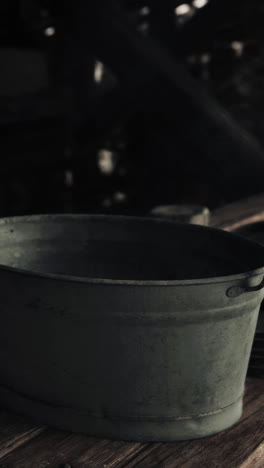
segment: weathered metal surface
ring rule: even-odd
[[[264,245],[264,213],[263,209],[264,205],[264,195],[262,193],[246,199],[243,199],[214,211],[211,217],[211,226],[219,227],[228,231],[232,231],[237,234]],[[264,312],[263,303],[262,303],[256,329],[255,337],[253,343],[251,356],[248,369],[248,375],[264,378],[264,354],[263,350],[264,346]]]
[[[37,420],[65,429],[112,438],[148,441],[196,438],[218,432],[234,424],[241,414],[245,378],[263,290],[229,298],[226,293],[231,286],[255,287],[262,281],[264,272],[264,251],[262,247],[231,234],[204,227],[178,224],[164,220],[117,217],[65,215],[61,216],[38,216],[0,220],[0,274],[1,323],[0,332],[0,401],[3,406],[32,416]]]
[[[46,427],[37,427],[28,419],[0,409],[0,468],[38,468],[42,467],[65,468],[69,465],[73,468],[133,468],[148,468],[152,467],[175,468],[214,467],[217,459],[218,467],[238,468],[263,468],[263,458],[259,457],[264,441],[264,380],[247,378],[243,414],[238,424],[223,432],[207,438],[186,441],[163,443],[147,443],[120,441],[113,441],[60,431]]]

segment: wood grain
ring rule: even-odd
[[[20,416],[13,413],[4,410],[0,410],[0,459],[15,450],[19,447],[30,441],[40,434],[46,430],[46,426],[37,425]]]
[[[77,434],[72,434],[51,429],[49,429],[42,434],[36,437],[29,443],[25,445],[8,456],[0,459],[0,467],[3,468],[12,467],[27,468],[58,467],[63,464],[67,463],[71,464],[71,459],[77,457],[90,448],[92,453],[100,452],[105,442],[104,440],[98,439]]]
[[[263,468],[264,464],[264,443],[262,442],[243,464],[239,467],[242,468]]]
[[[224,206],[218,209],[214,210],[211,214],[210,225],[216,227],[229,231],[233,231],[235,229],[252,223],[259,222],[264,220],[264,193],[263,193],[244,199],[238,201]]]

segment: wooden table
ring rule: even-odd
[[[252,223],[264,221],[264,193],[261,193],[245,199],[240,200],[224,206],[212,212],[211,216],[210,225],[216,227],[229,231],[233,231],[233,230]]]
[[[147,443],[112,441],[63,432],[47,427],[35,424],[23,417],[4,410],[0,410],[0,468],[7,468],[107,468],[152,468],[156,467],[177,468],[264,468],[264,379],[248,379],[246,385],[246,391],[244,399],[244,412],[239,422],[231,428],[219,434],[198,440],[163,443]]]
[[[247,379],[243,414],[239,422],[228,430],[213,436],[197,440],[165,443],[148,443],[112,441],[59,431],[48,427],[35,424],[28,419],[4,410],[0,410],[0,468],[126,468],[153,468],[157,467],[176,468],[264,468],[264,379]],[[212,216],[211,225],[218,226],[227,230],[232,230],[235,226],[258,220],[264,220],[264,194],[216,211]]]

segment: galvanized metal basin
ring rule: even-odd
[[[0,219],[0,319],[0,405],[32,416],[36,420],[62,428],[102,437],[147,441],[162,441],[201,437],[223,430],[236,422],[241,414],[245,378],[261,300],[263,296],[264,256],[263,247],[232,234],[205,227],[177,224],[168,220],[84,215],[49,215]]]

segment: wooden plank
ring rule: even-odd
[[[42,425],[37,425],[33,423],[29,420],[23,417],[11,412],[4,410],[0,410],[0,459],[5,456],[17,449],[19,447],[30,441],[45,431],[46,427]]]
[[[240,467],[241,468],[263,468],[264,464],[264,443],[262,442],[256,449]]]
[[[67,464],[72,464],[70,460],[82,454],[83,452],[91,450],[91,460],[94,453],[100,453],[106,443],[105,440],[81,435],[77,434],[73,434],[53,429],[49,429],[35,438],[29,443],[5,456],[0,459],[0,468],[11,468],[15,467],[24,468],[40,468],[48,466],[49,468]]]
[[[55,467],[62,466],[67,464],[76,468],[88,467],[113,468],[124,460],[128,460],[139,453],[147,444],[143,444],[135,442],[112,441],[104,439],[95,438],[77,434],[72,434],[60,431],[49,429],[44,434],[37,437],[30,443],[25,445],[8,456],[0,459],[0,467],[11,468],[19,466],[19,468],[38,468],[43,466]]]
[[[257,195],[244,199],[238,201],[224,206],[213,211],[211,214],[210,226],[217,227],[229,231],[231,231],[235,229],[255,222],[259,222],[264,220],[264,193],[262,193]]]
[[[145,453],[149,448],[149,444],[145,444],[138,442],[112,441],[105,440],[105,444],[102,451],[97,451],[87,450],[83,453],[81,457],[73,459],[71,463],[74,468],[84,468],[88,467],[101,468],[113,468],[123,466],[131,460],[136,456],[140,456],[141,453]]]

